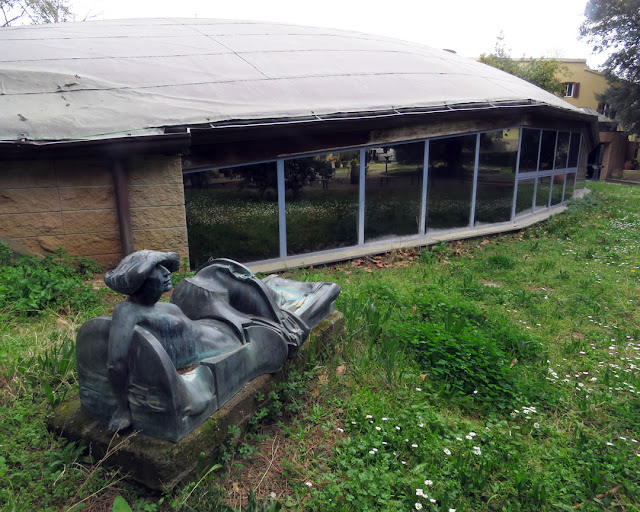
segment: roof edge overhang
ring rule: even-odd
[[[0,141],[0,158],[23,159],[77,155],[98,155],[113,158],[120,158],[138,154],[161,153],[182,153],[188,150],[191,140],[190,132],[183,128],[178,134],[173,130],[168,130],[163,134],[141,135],[82,140],[40,141],[21,140],[17,141]]]
[[[598,129],[597,116],[530,100],[514,101],[477,102],[423,107],[407,107],[355,112],[339,112],[321,115],[247,119],[232,119],[203,124],[198,124],[162,127],[163,134],[158,134],[158,128],[150,129],[154,133],[147,135],[140,133],[129,136],[107,136],[84,140],[34,141],[25,140],[11,141],[0,141],[0,158],[21,159],[78,155],[100,155],[114,158],[149,153],[187,153],[193,142],[193,134],[200,141],[238,140],[250,133],[253,138],[257,132],[263,132],[261,138],[269,138],[269,129],[274,133],[292,129],[312,132],[326,126],[332,130],[338,128],[347,130],[351,127],[360,129],[367,126],[374,131],[380,126],[399,126],[410,120],[414,123],[428,123],[432,120],[452,119],[467,116],[493,118],[534,115],[573,122],[587,123],[590,127],[587,131],[592,146],[598,142]]]

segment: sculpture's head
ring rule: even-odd
[[[157,300],[163,293],[171,289],[171,273],[179,269],[180,265],[179,254],[172,252],[163,252],[147,250],[140,250],[125,257],[116,268],[106,273],[104,279],[108,287],[118,292],[132,296],[140,295]]]

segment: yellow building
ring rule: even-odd
[[[586,59],[557,59],[566,68],[564,74],[560,78],[565,86],[564,100],[577,107],[590,109],[604,116],[599,118],[600,132],[600,145],[589,156],[590,170],[598,168],[600,180],[621,178],[625,163],[637,156],[637,147],[636,138],[632,137],[630,142],[622,127],[608,119],[612,114],[608,105],[598,100],[597,96],[602,94],[608,89],[608,82],[603,74],[587,67]],[[598,178],[597,172],[591,177]]]
[[[588,68],[586,64],[586,59],[558,59],[564,67],[568,69],[565,75],[560,77],[566,87],[564,98],[566,101],[577,107],[586,107],[607,115],[606,109],[606,105],[602,105],[598,100],[596,96],[604,93],[608,87],[607,81],[603,74],[595,70]]]

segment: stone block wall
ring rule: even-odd
[[[181,157],[147,156],[133,159],[129,163],[129,197],[135,250],[148,249],[178,252],[182,258],[188,258],[188,246],[181,161]]]
[[[90,257],[109,268],[115,266],[123,256],[122,252],[113,181],[109,160],[97,158],[77,158],[73,159],[7,161],[0,162],[0,241],[7,242],[16,251],[44,255],[63,245],[70,254]],[[188,256],[187,239],[180,157],[150,157],[138,157],[129,161],[129,192],[135,249],[169,250],[179,252],[183,258]]]
[[[604,150],[602,163],[603,167],[599,180],[603,181],[609,178],[621,178],[624,165],[626,158],[626,153],[628,141],[627,135],[623,132],[600,132],[600,142],[604,144]]]

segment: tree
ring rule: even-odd
[[[16,23],[20,24],[25,23],[36,24],[55,23],[75,20],[75,16],[72,12],[67,0],[0,0],[0,12],[2,16],[0,20],[0,27],[5,27]]]
[[[597,99],[602,102],[609,104],[613,113],[627,131],[640,135],[640,0],[588,0],[585,11],[585,19],[580,30],[581,37],[593,45],[593,51],[597,53],[606,51],[610,54],[605,62],[603,71],[609,83],[609,89]]]
[[[539,59],[533,58],[513,59],[505,48],[504,39],[502,32],[497,38],[496,46],[493,53],[481,55],[479,61],[492,66],[525,80],[558,96],[563,96],[565,91],[565,87],[560,78],[567,74],[568,68],[555,59]]]

